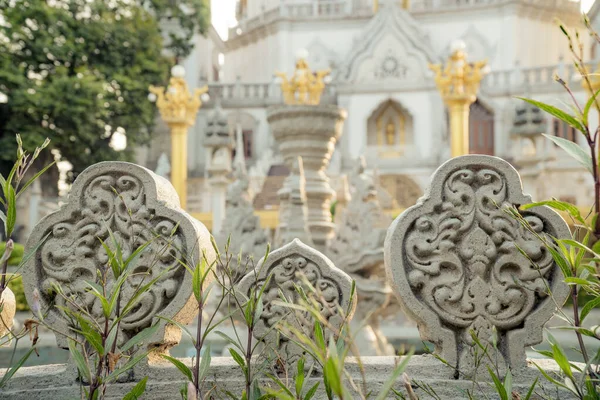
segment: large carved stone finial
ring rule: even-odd
[[[441,166],[434,175],[428,190],[418,203],[399,216],[388,230],[385,246],[385,260],[388,277],[393,284],[404,311],[417,322],[422,339],[433,342],[439,355],[465,374],[474,374],[474,358],[477,347],[473,340],[472,331],[492,351],[492,343],[497,342],[499,367],[517,370],[525,366],[525,347],[541,343],[544,325],[554,313],[556,304],[562,304],[570,291],[562,281],[562,273],[540,241],[501,208],[505,204],[518,206],[532,202],[530,197],[523,194],[519,175],[513,167],[502,159],[488,156],[470,155],[452,159]],[[521,213],[538,234],[557,238],[570,237],[568,226],[557,213],[546,207],[538,207]],[[554,300],[546,292],[549,287]]]
[[[145,344],[151,347],[169,348],[177,344],[181,336],[180,329],[156,317],[163,316],[183,324],[189,323],[197,313],[192,296],[191,276],[178,261],[199,262],[203,250],[209,258],[214,258],[209,232],[201,223],[187,214],[180,208],[179,199],[172,185],[165,179],[138,165],[122,162],[102,162],[89,167],[77,177],[65,206],[41,220],[33,230],[26,247],[28,252],[42,243],[24,267],[23,280],[28,302],[32,304],[35,289],[39,290],[42,311],[49,310],[45,321],[59,332],[71,332],[71,322],[57,306],[67,306],[62,296],[55,294],[54,285],[59,285],[67,296],[74,296],[72,300],[87,306],[94,317],[102,320],[102,308],[97,298],[88,293],[88,282],[98,282],[98,272],[108,268],[108,258],[99,239],[110,245],[110,231],[121,244],[124,259],[145,243],[155,238],[148,247],[138,255],[133,266],[135,274],[124,283],[121,302],[125,304],[134,294],[138,285],[162,275],[146,294],[140,296],[132,310],[120,323],[118,345],[122,344],[139,332],[155,323],[161,327]],[[68,348],[65,336],[57,334],[58,347]]]
[[[281,292],[290,303],[301,304],[301,298],[295,286],[304,287],[306,293],[314,298],[321,305],[321,315],[328,321],[328,325],[336,330],[340,329],[346,320],[351,320],[356,304],[356,296],[351,297],[352,278],[339,269],[326,257],[318,251],[295,239],[290,243],[272,252],[265,261],[264,257],[255,270],[248,273],[239,283],[238,291],[249,297],[255,285],[263,285],[270,274],[272,276],[262,297],[263,309],[259,321],[255,324],[254,337],[259,340],[263,340],[268,347],[276,351],[281,357],[282,361],[292,364],[305,354],[303,350],[290,339],[282,335],[274,326],[280,322],[292,326],[310,337],[314,337],[314,320],[308,313],[299,318],[297,312],[281,304]],[[325,329],[325,340],[337,332]],[[316,290],[313,294],[307,287],[306,281]]]

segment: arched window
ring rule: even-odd
[[[469,125],[469,150],[470,154],[479,154],[494,155],[494,115],[492,111],[487,108],[478,101],[477,101],[470,106]]]
[[[392,100],[388,100],[375,109],[368,120],[367,139],[367,145],[371,147],[376,147],[386,152],[393,152],[398,155],[403,154],[405,147],[411,142],[412,120],[409,114],[403,109],[401,105]]]

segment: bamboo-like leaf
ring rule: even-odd
[[[534,391],[535,388],[538,382],[539,377],[536,377],[527,394],[524,399],[525,400],[530,400],[532,395],[533,395]]]
[[[196,267],[193,271],[192,280],[192,287],[194,296],[198,304],[199,303],[200,303],[202,299],[201,288],[201,279],[202,275],[201,266],[204,262],[205,264],[204,258]]]
[[[17,198],[32,184],[43,174],[50,168],[55,165],[56,161],[53,161],[53,162],[49,164],[44,167],[30,179],[24,184],[16,195]]]
[[[521,210],[527,210],[535,207],[542,206],[547,206],[557,210],[566,212],[579,222],[585,225],[585,220],[582,216],[579,210],[576,206],[569,203],[553,199],[551,200],[536,202],[523,205],[519,206]]]
[[[582,324],[584,320],[592,310],[598,307],[600,307],[600,297],[597,297],[587,302],[582,308],[580,314],[580,321]]]
[[[384,384],[375,400],[384,400],[387,398],[388,394],[400,375],[404,372],[411,358],[414,353],[414,349],[411,349],[403,358],[403,360],[397,365],[392,373],[388,379]]]
[[[573,158],[581,165],[587,169],[591,173],[593,173],[592,160],[590,155],[580,146],[576,143],[567,139],[547,134],[543,134],[544,136],[552,141],[566,152]]]
[[[68,344],[70,353],[81,375],[89,381],[91,381],[91,373],[83,355],[77,347],[76,341],[70,340],[69,339]]]
[[[35,350],[33,346],[17,363],[10,367],[10,369],[5,373],[0,381],[0,388],[4,387],[12,377],[23,365]]]
[[[487,368],[490,375],[491,376],[495,386],[497,392],[502,400],[508,400],[508,395],[504,386],[498,377],[492,370],[489,366]]]
[[[583,119],[585,124],[587,124],[590,110],[600,92],[600,90],[598,90],[589,98],[584,108],[583,113]]]
[[[321,382],[317,382],[316,384],[311,387],[304,397],[304,400],[311,400],[314,396],[315,395],[317,390],[320,383]]]
[[[94,347],[99,355],[103,357],[105,350],[102,344],[102,338],[99,332],[98,332],[91,326],[89,322],[85,320],[82,316],[76,314],[76,318],[81,329],[76,331],[82,334],[85,338],[88,343]]]
[[[508,370],[505,377],[504,383],[503,387],[504,385],[505,392],[507,396],[507,400],[508,400],[508,396],[511,396],[512,392],[513,383],[511,371],[509,370]]]
[[[184,375],[188,380],[188,381],[193,383],[193,376],[192,372],[189,367],[188,367],[182,362],[177,359],[167,355],[163,354],[160,356],[172,363],[178,370],[184,374]]]
[[[6,232],[6,237],[11,237],[13,232],[16,221],[16,207],[17,209],[16,201],[15,192],[12,186],[9,186],[8,189],[7,205],[6,222],[5,226]]]
[[[122,374],[130,370],[137,364],[148,356],[148,352],[140,352],[129,359],[129,361],[121,367],[112,372],[106,379],[107,383],[113,381],[119,377]]]
[[[159,324],[155,322],[155,324],[149,327],[144,329],[137,334],[126,342],[120,349],[123,352],[125,352],[142,342],[148,339],[154,335],[159,328]]]
[[[244,358],[234,349],[233,348],[229,348],[229,351],[231,355],[236,362],[242,369],[246,374],[246,366]]]
[[[563,372],[566,375],[573,380],[573,373],[568,358],[561,347],[553,336],[547,331],[548,340],[551,345],[553,353],[553,357],[556,362]]]
[[[198,385],[200,385],[203,381],[205,377],[208,373],[210,367],[211,361],[210,345],[208,344],[207,344],[202,356],[201,357],[199,368]]]
[[[582,123],[573,116],[562,110],[552,105],[534,100],[521,97],[516,97],[531,104],[536,106],[542,110],[564,122],[581,132],[585,132],[585,128]]]
[[[304,358],[300,358],[298,361],[297,366],[297,374],[295,379],[295,383],[296,395],[299,398],[301,395],[302,390],[304,383]]]
[[[144,393],[146,388],[146,384],[149,376],[145,376],[142,380],[135,385],[130,392],[126,394],[123,398],[123,400],[136,400],[140,398]]]

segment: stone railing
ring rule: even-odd
[[[436,391],[440,399],[464,398],[465,390],[473,387],[472,379],[490,381],[486,359],[475,362],[477,350],[472,333],[487,346],[501,376],[512,370],[513,390],[524,394],[537,377],[540,390],[550,390],[547,381],[526,361],[525,348],[541,342],[543,327],[569,293],[560,271],[538,238],[560,238],[571,237],[564,219],[546,206],[526,210],[522,217],[530,223],[533,234],[505,211],[506,206],[527,204],[532,200],[523,193],[517,170],[499,158],[473,155],[451,159],[437,170],[426,193],[417,204],[401,214],[388,229],[384,249],[386,273],[404,312],[418,323],[421,338],[434,344],[436,353],[448,362],[446,366],[432,356],[413,356],[405,373]],[[108,262],[99,239],[117,238],[129,254],[143,245],[138,238],[146,238],[145,228],[170,240],[158,240],[143,250],[135,261],[136,274],[147,273],[158,278],[149,295],[143,297],[118,327],[118,344],[113,352],[121,355],[119,347],[143,329],[158,324],[154,334],[135,347],[152,355],[107,389],[107,398],[120,398],[144,377],[148,378],[144,398],[177,399],[186,380],[178,370],[159,357],[179,342],[180,331],[158,315],[186,326],[194,317],[192,277],[174,258],[197,259],[203,251],[209,262],[215,258],[206,228],[180,209],[174,189],[166,180],[135,164],[110,162],[93,165],[77,177],[66,205],[40,222],[31,235],[25,252],[35,251],[22,272],[27,300],[54,330],[59,348],[68,348],[64,332],[72,332],[74,321],[65,316],[65,307],[56,307],[56,286],[60,287],[71,303],[82,297],[91,315],[102,314],[103,307],[84,291]],[[270,276],[255,331],[255,339],[281,356],[276,362],[259,356],[255,362],[273,373],[296,362],[303,351],[273,325],[283,320],[310,336],[315,332],[308,317],[287,318],[286,308],[281,306],[281,293],[290,303],[302,303],[294,286],[310,282],[316,291],[315,301],[327,322],[325,335],[330,337],[345,319],[351,319],[356,301],[351,291],[351,278],[323,254],[295,239],[277,250],[241,279],[236,292],[250,295],[252,288]],[[1,400],[75,398],[80,397],[80,379],[73,364],[21,368],[0,392]],[[363,357],[362,364],[351,358],[345,363],[354,381],[364,381],[368,392],[378,393],[402,357]],[[207,375],[206,389],[228,390],[240,396],[244,385],[243,374],[231,357],[213,357]],[[536,364],[550,373],[558,368],[550,360],[536,360]],[[134,292],[137,279],[123,282],[125,297]],[[306,380],[310,386],[322,380],[319,367]],[[393,384],[396,391],[406,390],[400,378]],[[490,396],[493,385],[479,385]],[[323,384],[315,398],[324,398]],[[191,359],[178,360],[190,366]],[[265,378],[260,384],[273,383]]]
[[[272,82],[244,83],[238,81],[233,83],[208,83],[210,99],[206,104],[207,108],[215,105],[215,99],[219,99],[222,107],[227,108],[262,107],[267,107],[272,105],[283,104],[283,99],[280,84],[274,81]],[[327,85],[321,98],[321,104],[336,104],[335,86]]]
[[[581,90],[581,86],[578,81],[581,79],[574,66],[570,63],[561,63],[555,65],[538,67],[522,68],[518,68],[510,70],[492,71],[483,79],[481,86],[481,91],[488,95],[509,95],[531,93],[561,92],[565,89],[555,81],[554,77],[558,76],[566,82],[575,91]],[[590,72],[595,71],[598,65],[597,61],[585,64]]]
[[[469,9],[474,9],[478,7],[485,8],[483,7],[505,4],[514,3],[514,0],[411,0],[411,12],[426,12],[449,11],[468,8]],[[550,8],[570,13],[580,13],[580,3],[569,0],[519,0],[523,4],[536,6],[547,9]]]
[[[373,10],[372,6],[354,6],[351,0],[322,0],[318,1],[310,0],[304,0],[281,4],[274,8],[265,11],[257,16],[239,21],[237,26],[230,28],[229,33],[229,38],[231,39],[273,22],[286,19],[297,20],[304,20],[308,19],[312,20],[319,19],[328,20],[333,18],[358,17],[369,17],[373,15]]]

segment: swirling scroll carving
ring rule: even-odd
[[[351,320],[356,304],[356,296],[350,297],[352,282],[351,278],[336,267],[323,254],[296,239],[270,254],[267,260],[262,259],[256,270],[261,272],[256,276],[255,270],[248,273],[239,283],[238,290],[247,296],[251,296],[253,287],[262,287],[266,282],[267,277],[271,276],[262,298],[263,310],[254,330],[254,337],[264,341],[266,345],[280,355],[281,360],[291,365],[304,355],[303,350],[288,338],[280,334],[278,329],[273,329],[280,323],[291,326],[310,337],[314,336],[314,318],[304,312],[292,312],[292,309],[281,305],[281,292],[290,303],[301,304],[301,300],[295,286],[304,287],[307,281],[316,291],[314,298],[319,304],[321,314],[328,322],[329,327],[339,330],[345,319]],[[336,333],[328,331],[327,336]]]
[[[108,162],[94,165],[82,173],[73,184],[68,204],[39,223],[26,246],[33,249],[47,236],[24,271],[24,282],[29,296],[35,287],[40,290],[42,306],[50,309],[47,321],[57,327],[57,332],[69,332],[69,320],[56,306],[69,307],[62,296],[55,296],[53,286],[59,285],[67,297],[71,297],[98,319],[102,320],[102,309],[98,299],[89,292],[88,282],[97,282],[99,273],[108,267],[108,258],[101,241],[111,245],[111,233],[120,245],[125,259],[146,242],[152,243],[136,257],[133,273],[123,285],[121,303],[125,304],[132,298],[138,286],[156,278],[156,283],[138,299],[130,312],[121,320],[118,343],[122,343],[153,323],[159,314],[187,324],[194,313],[191,297],[191,281],[178,260],[199,259],[201,248],[207,249],[212,255],[208,232],[204,226],[183,212],[179,207],[178,197],[169,182],[142,167],[130,163]],[[162,328],[150,342],[167,348],[177,343],[179,339],[172,326],[167,327],[159,320]],[[57,333],[58,346],[66,347],[65,337]],[[113,286],[112,275],[108,272],[108,289]]]
[[[433,177],[429,191],[419,202],[397,218],[390,228],[386,240],[386,267],[405,311],[418,322],[422,337],[435,343],[439,353],[465,373],[473,373],[476,349],[473,333],[485,344],[497,343],[500,368],[518,368],[525,365],[525,347],[541,342],[543,326],[553,313],[556,304],[547,296],[547,288],[551,289],[555,298],[564,299],[568,292],[561,280],[560,271],[539,239],[503,210],[503,206],[531,203],[530,197],[523,195],[519,175],[509,164],[499,158],[484,156],[466,156],[453,159],[440,167]],[[566,237],[569,233],[566,223],[553,211],[544,207],[538,207],[522,213],[536,234],[549,237]]]

